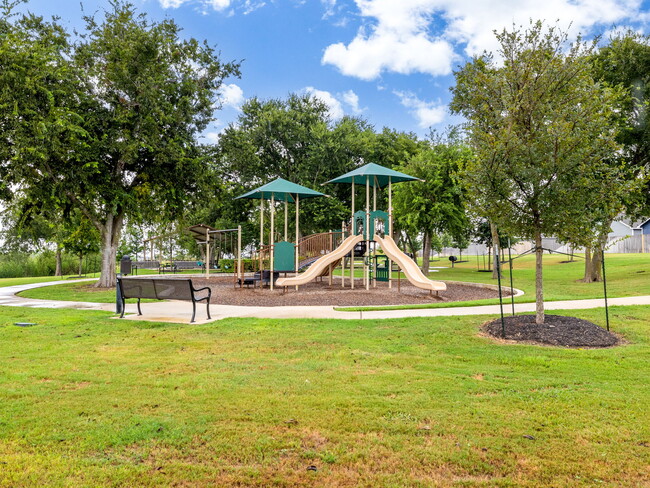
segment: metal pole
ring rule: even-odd
[[[511,295],[512,313],[513,317],[515,314],[514,298],[513,277],[513,273],[512,275],[513,267],[511,253],[511,247],[510,240],[509,238],[508,243],[509,268],[510,274],[510,281]]]
[[[285,209],[284,230],[284,241],[288,243],[288,196],[285,192]]]
[[[274,195],[272,192],[271,196],[270,209],[270,222],[271,228],[269,244],[270,246],[270,289],[273,290],[274,286],[273,280],[274,270],[274,246],[275,242],[274,231],[274,211],[275,205]]]
[[[387,235],[392,238],[393,233],[392,210],[392,178],[393,177],[389,176],[388,195],[388,208],[389,220],[388,224]],[[388,269],[389,289],[392,288],[392,263],[390,259],[388,261]]]
[[[605,263],[605,258],[604,249],[602,249],[601,252],[602,269],[603,277],[603,284],[605,304],[606,319],[606,323],[607,331],[611,330],[610,329],[608,309],[607,290],[606,284]]]
[[[237,240],[238,246],[238,269],[237,276],[240,281],[241,284],[242,282],[242,264],[241,253],[242,255],[241,246],[241,225],[239,225],[238,228],[238,242]]]
[[[209,233],[210,232],[206,232],[206,269],[205,276],[206,274],[206,279],[209,278],[210,268],[210,262],[211,258],[210,253],[210,241],[211,237]]]
[[[298,277],[299,257],[299,213],[300,197],[297,193],[295,199],[296,204],[295,229],[296,248],[295,253],[295,273]],[[298,291],[298,285],[296,285],[294,290]]]
[[[370,256],[370,238],[369,234],[370,228],[370,195],[369,176],[366,176],[366,221],[364,227],[364,231],[366,242],[366,256],[364,256],[364,278],[365,282],[366,290],[369,290],[370,286],[369,281],[369,265],[368,260]]]
[[[498,286],[500,306],[500,310],[502,330],[502,337],[505,338],[505,325],[503,309],[503,305],[501,285],[501,274],[499,254],[498,244],[494,242],[495,250],[495,265],[497,273],[498,281]]]
[[[121,278],[121,274],[117,273],[116,277],[116,314],[122,314],[123,310],[123,307],[121,299],[121,290],[119,281],[117,278]]]
[[[352,176],[352,213],[351,224],[352,228],[351,231],[351,235],[356,235],[355,216],[354,217],[355,211],[355,189],[354,176]],[[351,252],[350,267],[350,273],[351,289],[354,289],[355,280],[354,271],[355,252],[354,247]]]

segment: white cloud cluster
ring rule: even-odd
[[[550,25],[559,20],[559,25],[573,35],[579,32],[587,33],[596,25],[608,27],[615,23],[639,19],[641,0],[515,0],[493,0],[489,1],[461,0],[355,0],[359,13],[365,24],[359,29],[355,38],[347,44],[337,43],[327,47],[322,58],[322,63],[336,66],[343,74],[367,80],[375,79],[383,72],[394,72],[404,74],[419,72],[435,76],[449,74],[455,61],[460,55],[459,50],[464,50],[468,56],[496,50],[497,44],[493,31],[518,25],[528,25],[530,19],[547,21]]]
[[[420,99],[411,92],[394,91],[394,94],[398,96],[402,105],[410,110],[408,111],[417,119],[419,128],[425,129],[433,125],[440,124],[445,119],[446,111],[446,107],[443,103],[428,102]]]
[[[304,89],[305,92],[317,98],[327,105],[331,117],[336,120],[340,119],[347,113],[343,106],[346,105],[352,114],[357,115],[364,111],[359,106],[359,96],[351,90],[342,93],[335,96],[332,93],[309,86]]]
[[[201,0],[200,3],[205,8],[211,8],[217,11],[222,11],[228,8],[231,4],[231,0]],[[189,3],[193,3],[195,0],[159,0],[161,7],[166,9],[169,8],[178,8],[184,4]]]
[[[244,101],[244,96],[243,91],[238,85],[234,84],[223,84],[219,90],[219,96],[223,106],[226,107],[232,107],[238,110]]]
[[[444,75],[449,73],[451,64],[455,56],[451,44],[442,38],[430,36],[427,29],[427,7],[431,0],[355,0],[363,17],[377,20],[376,24],[370,27],[362,27],[354,38],[347,46],[342,43],[337,43],[327,47],[322,58],[322,63],[335,65],[343,74],[369,80],[376,78],[384,71],[392,71],[404,74],[415,72],[421,72],[433,75]]]

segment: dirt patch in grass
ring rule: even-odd
[[[601,348],[619,345],[621,341],[616,335],[589,321],[573,317],[554,315],[545,315],[545,324],[535,324],[535,315],[504,316],[505,330],[505,337],[503,333],[501,319],[496,319],[487,323],[482,326],[482,331],[492,337],[507,341],[532,344],[558,346],[572,348]]]
[[[191,278],[195,288],[209,286],[213,290],[211,303],[229,305],[266,306],[363,306],[406,305],[428,303],[440,303],[483,299],[498,298],[499,291],[475,286],[447,283],[447,290],[431,294],[427,291],[418,288],[403,279],[398,290],[397,283],[393,283],[393,287],[389,288],[387,283],[380,283],[366,291],[361,279],[355,280],[355,289],[349,288],[349,280],[346,280],[346,287],[342,289],[340,279],[336,278],[331,286],[326,279],[322,282],[316,281],[301,286],[297,292],[292,286],[285,292],[281,289],[234,287],[232,279],[217,278],[203,279]]]

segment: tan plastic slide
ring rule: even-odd
[[[385,236],[383,239],[375,234],[374,239],[381,247],[389,258],[398,264],[409,281],[415,286],[422,289],[433,291],[443,291],[447,289],[446,284],[442,282],[432,281],[425,276],[414,261],[400,250],[394,241],[390,236]]]
[[[314,262],[305,272],[290,278],[278,278],[276,281],[276,286],[287,286],[302,285],[307,283],[320,276],[329,264],[334,263],[344,257],[347,253],[351,251],[357,243],[363,240],[363,235],[354,235],[347,238],[333,251],[324,255]]]

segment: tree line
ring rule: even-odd
[[[621,213],[635,217],[650,214],[647,187],[649,132],[647,120],[650,55],[648,37],[628,31],[607,41],[570,40],[566,34],[539,22],[497,33],[500,50],[473,58],[455,72],[451,110],[463,116],[466,123],[443,134],[433,132],[426,138],[388,128],[378,130],[361,117],[332,118],[325,103],[308,94],[291,94],[283,99],[248,99],[237,120],[225,128],[216,144],[202,144],[200,137],[219,107],[219,89],[226,78],[240,76],[240,62],[224,62],[216,47],[180,35],[181,28],[171,19],[154,23],[130,4],[116,0],[101,18],[86,16],[84,32],[71,34],[57,21],[17,12],[17,2],[3,0],[0,28],[0,196],[7,205],[3,215],[6,235],[18,241],[48,234],[58,248],[75,249],[73,240],[96,242],[102,256],[100,287],[113,285],[117,252],[125,227],[178,225],[202,222],[222,228],[243,224],[245,243],[255,243],[258,208],[253,202],[232,198],[279,176],[313,188],[366,162],[374,162],[415,176],[425,181],[395,186],[394,204],[398,234],[413,251],[420,237],[427,271],[429,251],[445,242],[464,248],[473,234],[477,219],[491,222],[490,242],[506,234],[534,241],[537,255],[538,321],[543,321],[542,295],[541,236],[552,236],[588,250],[584,281],[600,280],[600,258],[612,220]],[[332,198],[304,201],[300,226],[305,234],[336,229],[349,217],[350,196],[348,187],[333,185],[325,190]]]

